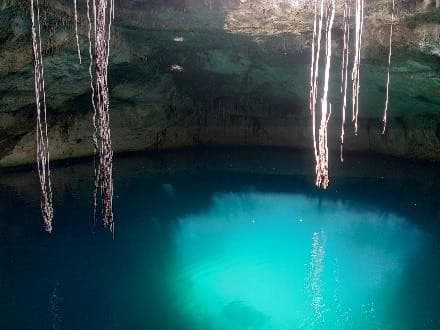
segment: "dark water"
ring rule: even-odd
[[[53,169],[55,205],[54,234],[43,233],[40,217],[36,173],[1,173],[0,179],[0,329],[382,329],[440,329],[440,246],[439,169],[433,165],[420,165],[389,159],[347,156],[344,164],[333,164],[331,188],[325,192],[314,189],[310,156],[290,152],[246,149],[165,153],[159,156],[138,156],[115,160],[115,238],[92,220],[92,166],[89,162]]]

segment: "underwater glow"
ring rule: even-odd
[[[37,163],[41,194],[41,207],[44,229],[48,232],[52,231],[53,212],[52,199],[51,176],[49,161],[50,161],[48,138],[46,101],[44,79],[44,73],[42,55],[40,17],[39,5],[38,0],[31,0],[30,5],[31,11],[32,47],[34,59],[34,74],[35,96],[37,119],[36,143],[37,147]]]
[[[393,31],[394,19],[395,5],[395,1],[393,0],[392,1],[391,22],[390,27],[389,44],[388,65],[387,77],[386,88],[386,96],[384,113],[383,118],[383,129],[382,134],[385,134],[387,123],[387,115],[389,103],[389,96],[390,74],[391,63],[392,51],[392,45]]]
[[[440,298],[437,290],[440,284],[439,243],[440,231],[437,210],[438,191],[429,179],[435,170],[423,166],[408,176],[396,162],[390,164],[397,176],[375,189],[377,180],[357,176],[323,193],[303,184],[310,178],[292,179],[292,175],[274,175],[271,171],[254,174],[231,172],[198,172],[190,175],[179,166],[171,174],[156,170],[165,163],[162,155],[151,164],[151,155],[133,159],[124,159],[118,164],[118,198],[114,200],[118,216],[125,220],[118,225],[118,234],[114,241],[105,229],[90,223],[89,191],[93,178],[89,170],[91,163],[56,169],[56,174],[66,179],[54,182],[54,190],[67,192],[55,200],[59,214],[56,233],[49,236],[37,231],[39,195],[29,184],[34,180],[32,173],[17,173],[10,177],[0,176],[0,252],[1,288],[0,303],[4,311],[0,323],[2,329],[52,328],[99,329],[189,329],[193,330],[256,329],[438,329]],[[212,162],[222,160],[227,167],[231,162],[230,153],[220,154],[213,153]],[[367,169],[371,173],[382,166],[372,161]],[[283,168],[290,169],[292,163],[301,164],[298,159],[291,159]],[[245,160],[252,159],[247,152],[236,151]],[[277,159],[276,153],[269,153],[265,159]],[[180,157],[173,154],[168,157],[173,162]],[[352,158],[346,156],[345,165],[351,164]],[[23,204],[23,195],[28,200],[20,209],[16,206]],[[407,205],[411,201],[417,201],[417,206]],[[255,158],[262,152],[255,150]],[[208,158],[196,158],[201,162]]]
[[[341,202],[326,201],[297,194],[274,194],[252,192],[216,194],[211,208],[205,212],[186,216],[180,219],[176,235],[177,262],[171,284],[178,296],[177,306],[192,323],[192,329],[294,329],[379,328],[399,321],[392,316],[393,307],[401,298],[398,282],[402,280],[403,272],[418,252],[425,235],[397,216],[352,208]]]
[[[307,287],[310,291],[311,295],[311,303],[313,310],[314,317],[313,322],[314,325],[319,324],[323,322],[324,312],[323,308],[325,307],[324,305],[322,293],[322,276],[324,265],[325,252],[324,243],[324,233],[321,229],[321,232],[317,232],[313,233],[312,244],[312,248],[310,266],[310,270],[309,279],[310,283],[308,283]]]

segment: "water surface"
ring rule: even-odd
[[[332,164],[332,187],[325,192],[314,189],[308,155],[294,154],[285,151],[251,150],[246,149],[165,153],[159,156],[148,155],[115,160],[115,238],[91,220],[92,174],[91,162],[68,165],[53,169],[55,205],[54,234],[48,235],[42,231],[35,173],[0,173],[0,329],[341,329],[440,329],[440,240],[438,199],[439,174],[436,167],[373,157],[348,157],[343,165]]]

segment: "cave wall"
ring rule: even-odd
[[[113,145],[116,152],[175,148],[197,145],[257,145],[300,148],[312,148],[311,125],[307,106],[310,63],[310,44],[313,13],[307,1],[231,0],[164,0],[146,1],[118,0],[116,7],[109,72],[111,119]],[[407,158],[440,160],[440,14],[433,3],[403,0],[397,2],[397,19],[395,27],[388,132],[380,135],[385,96],[390,11],[388,1],[372,0],[366,2],[364,45],[361,72],[360,131],[355,137],[351,124],[347,125],[346,150],[382,153]],[[88,57],[87,24],[85,3],[79,1],[79,32],[83,63],[79,64],[76,52],[72,2],[63,0],[45,0],[41,2],[44,58],[51,158],[58,159],[92,155],[90,86],[88,72]],[[0,7],[0,166],[20,165],[35,161],[35,109],[28,1],[5,0]],[[338,150],[341,100],[340,89],[342,42],[341,18],[339,9],[333,32],[334,36],[330,96],[333,111],[330,123],[329,143],[332,149]]]

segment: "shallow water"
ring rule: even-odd
[[[92,221],[92,168],[89,162],[55,168],[53,172],[55,204],[54,234],[48,235],[42,231],[35,173],[0,173],[0,329],[341,329],[440,329],[440,212],[438,208],[440,175],[434,165],[416,165],[396,160],[347,156],[345,164],[332,164],[332,186],[327,192],[315,190],[308,156],[281,151],[255,150],[247,149],[166,153],[159,156],[139,156],[115,160],[115,208],[116,238]]]

